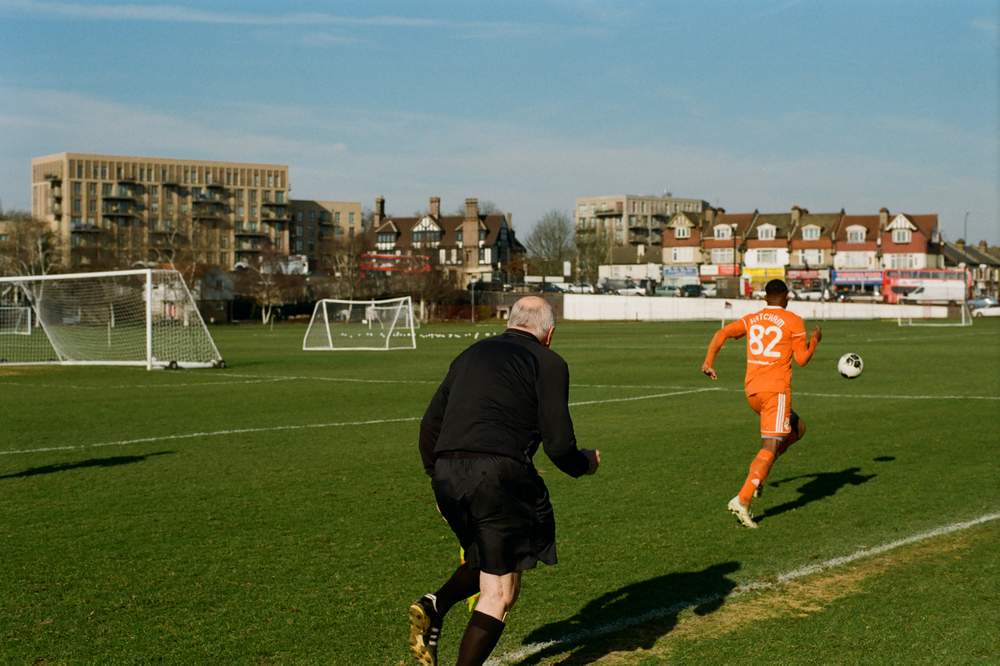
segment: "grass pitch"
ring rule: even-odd
[[[725,510],[759,444],[756,419],[742,398],[743,343],[728,343],[717,364],[721,379],[713,384],[697,372],[715,323],[563,323],[553,345],[570,363],[574,421],[581,446],[601,448],[604,464],[596,476],[574,480],[560,474],[540,452],[536,459],[556,504],[560,565],[530,571],[495,656],[504,663],[742,663],[754,658],[781,663],[990,662],[1000,653],[996,624],[1000,615],[999,518],[843,562],[834,559],[1000,512],[1000,321],[979,321],[971,328],[901,328],[885,322],[830,322],[812,363],[794,375],[793,406],[809,424],[807,437],[776,463],[755,512],[764,519],[756,532],[739,528]],[[0,368],[0,508],[0,654],[10,663],[406,663],[406,608],[410,601],[440,584],[457,563],[457,545],[437,513],[416,447],[417,421],[452,358],[479,335],[501,330],[495,324],[426,327],[415,351],[310,353],[298,351],[305,326],[213,328],[229,370],[154,372],[118,368]],[[467,612],[456,606],[445,622],[441,663],[453,662]],[[849,350],[864,356],[866,373],[853,382],[838,377],[835,360]]]

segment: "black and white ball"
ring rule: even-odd
[[[862,358],[856,353],[846,353],[839,358],[837,365],[837,369],[842,376],[848,379],[854,379],[861,375],[864,365]]]

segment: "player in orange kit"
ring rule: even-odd
[[[775,460],[805,434],[805,424],[793,410],[790,390],[792,373],[791,362],[793,358],[799,366],[807,365],[822,337],[821,329],[817,326],[807,344],[804,320],[786,309],[789,298],[788,286],[781,280],[770,280],[765,287],[766,308],[741,317],[716,332],[710,343],[701,371],[715,381],[718,377],[713,365],[717,354],[727,339],[747,337],[747,367],[745,381],[745,392],[751,408],[760,415],[761,447],[750,467],[748,476],[738,495],[729,501],[727,508],[745,527],[756,528],[750,508],[752,498],[759,494]]]

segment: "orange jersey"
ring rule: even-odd
[[[747,395],[764,392],[786,393],[790,391],[792,373],[791,364],[793,357],[799,365],[806,365],[816,345],[807,345],[805,325],[801,317],[779,306],[767,306],[758,312],[746,315],[725,326],[721,332],[726,338],[746,338],[747,369],[745,379],[745,391]],[[707,361],[710,366],[714,359],[714,350],[710,349]]]

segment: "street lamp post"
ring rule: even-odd
[[[968,246],[970,243],[967,231],[967,224],[970,213],[970,211],[966,211],[964,215],[963,230],[963,240]]]
[[[742,298],[742,291],[741,278],[737,253],[737,231],[738,225],[735,223],[730,224],[732,231],[731,233],[733,241],[733,275],[737,282],[737,298]]]

